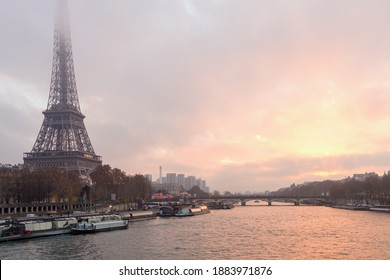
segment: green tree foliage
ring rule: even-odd
[[[82,194],[83,183],[78,172],[64,172],[59,169],[53,168],[48,168],[31,171],[27,169],[19,170],[15,170],[7,168],[0,168],[0,204],[21,203],[37,203],[60,202],[74,202],[81,198]],[[93,201],[107,201],[111,199],[111,194],[115,194],[118,201],[125,202],[137,202],[150,199],[152,192],[151,182],[142,175],[137,174],[133,176],[128,175],[118,168],[112,168],[108,165],[103,165],[96,168],[90,175],[92,182],[90,197]]]
[[[324,196],[329,198],[332,203],[337,204],[355,203],[358,204],[372,204],[390,205],[390,173],[385,173],[382,177],[378,176],[371,176],[362,182],[349,177],[347,180],[335,181],[328,180],[319,182],[313,182],[301,185],[296,185],[294,184],[287,188],[283,188],[271,194],[277,196],[306,197],[320,197]]]
[[[152,189],[151,182],[148,180],[142,175],[136,174],[138,175],[130,176],[129,179],[129,184],[127,187],[130,194],[130,198],[132,198],[132,201],[147,200],[149,200],[152,194]]]
[[[62,173],[61,177],[59,173],[58,175],[59,183],[58,187],[56,191],[57,197],[56,197],[58,202],[63,202],[65,201],[74,202],[80,197],[82,186],[83,188],[83,183],[77,171],[74,171],[70,172]]]
[[[99,201],[102,201],[109,200],[113,191],[114,186],[113,188],[114,181],[113,183],[112,168],[108,165],[101,165],[103,166],[98,166],[91,174],[90,176],[93,183],[92,192],[93,199],[95,199]]]
[[[219,191],[215,190],[215,192],[214,190],[212,196],[217,197],[219,197],[221,195]]]
[[[131,176],[117,168],[112,169],[109,165],[104,165],[97,168],[91,174],[93,185],[91,189],[95,200],[102,201],[106,201],[111,199],[111,194],[115,194],[117,200],[124,202],[136,202],[139,200],[146,200],[150,199],[152,191],[151,183],[142,175],[137,175]]]
[[[0,169],[0,202],[5,204],[16,203],[39,203],[58,202],[71,201],[77,199],[81,185],[81,181],[78,173],[70,172],[63,173],[60,169],[54,168],[44,168],[31,171],[27,169],[19,170],[15,170],[7,168]]]
[[[193,186],[190,190],[186,191],[189,193],[194,197],[207,197],[209,196],[208,193],[205,192],[201,190],[199,186]]]
[[[18,174],[14,171],[8,168],[0,168],[0,204],[7,204],[12,200],[17,200],[18,194],[17,189]]]

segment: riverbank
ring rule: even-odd
[[[358,204],[354,205],[333,205],[331,206],[332,208],[349,210],[362,211],[372,211],[377,212],[390,213],[390,205],[375,205],[377,206],[369,205],[365,205]]]
[[[16,204],[12,205],[0,205],[0,220],[8,218],[21,218],[25,217],[29,215],[44,216],[63,215],[68,215],[75,212],[92,212],[96,213],[113,212],[119,212],[137,208],[136,207],[136,203],[111,203],[107,202],[103,203],[99,202],[87,203],[75,202],[77,203],[48,203],[26,204],[20,205]]]
[[[294,260],[298,259],[319,260],[345,259],[352,260],[381,260],[390,258],[390,233],[389,229],[390,215],[363,211],[345,211],[323,206],[274,207],[236,207],[231,210],[214,211],[210,214],[187,218],[159,218],[130,224],[129,229],[89,235],[63,235],[47,238],[39,238],[31,242],[9,242],[0,244],[0,259],[57,260],[95,260],[182,260],[235,259],[267,260],[271,259]]]

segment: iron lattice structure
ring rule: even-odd
[[[79,171],[80,175],[88,175],[96,167],[102,163],[101,157],[96,155],[93,148],[83,121],[85,117],[81,112],[78,97],[73,60],[70,30],[68,17],[67,0],[58,0],[58,11],[54,30],[54,36],[53,59],[50,92],[47,107],[43,112],[44,118],[43,123],[31,152],[24,154],[24,163],[32,169],[48,167],[56,167],[67,171],[74,170]]]

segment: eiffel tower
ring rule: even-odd
[[[28,166],[33,170],[39,168],[52,167],[56,167],[66,171],[76,170],[81,175],[88,176],[93,169],[102,163],[101,157],[95,154],[83,120],[86,117],[81,112],[78,98],[72,52],[70,30],[68,18],[67,0],[58,0],[57,6],[58,10],[54,31],[54,37],[53,58],[50,91],[47,107],[45,111],[43,111],[44,119],[35,143],[30,153],[24,153],[24,164]]]

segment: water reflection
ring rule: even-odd
[[[128,230],[124,230],[88,235],[68,235],[25,241],[4,243],[0,244],[0,259],[166,259],[357,259],[390,259],[390,234],[388,227],[390,215],[378,213],[349,211],[324,207],[307,206],[274,207],[237,207],[231,210],[215,210],[210,214],[185,218],[161,218],[131,224]]]
[[[247,201],[246,204],[248,206],[269,206],[268,201],[260,200],[249,200],[251,201]],[[287,202],[273,201],[271,202],[272,206],[291,206],[295,204],[292,202]]]

